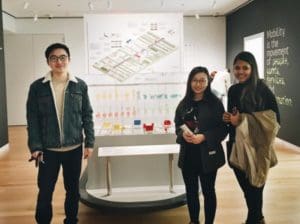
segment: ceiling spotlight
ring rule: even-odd
[[[195,17],[198,21],[200,19],[200,15],[199,14],[195,14]]]
[[[111,9],[112,7],[112,1],[111,0],[107,0],[107,9]]]
[[[93,11],[94,10],[94,6],[92,2],[90,2],[92,1],[88,2],[88,6],[90,11]]]
[[[213,0],[212,7],[214,10],[216,7],[216,0]]]
[[[38,21],[38,16],[39,15],[35,14],[33,19],[35,23],[36,22]]]
[[[29,2],[25,1],[23,7],[24,11],[25,10],[29,7]]]

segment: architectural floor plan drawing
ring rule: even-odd
[[[169,42],[163,37],[161,37],[151,32],[148,32],[138,37],[136,40],[128,39],[122,47],[96,62],[93,66],[95,68],[101,72],[108,75],[118,81],[123,82],[135,74],[139,72],[173,52],[177,49],[177,46]]]

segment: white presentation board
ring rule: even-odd
[[[182,62],[183,28],[183,17],[181,13],[168,13],[164,14],[150,13],[145,14],[89,14],[84,16],[86,40],[88,75],[96,75],[96,81],[100,81],[101,84],[123,84],[146,83],[165,83],[166,81],[181,80]]]
[[[139,120],[143,123],[154,123],[156,131],[158,127],[162,127],[164,121],[173,121],[176,107],[183,96],[186,85],[187,74],[183,73],[183,62],[182,58],[183,40],[183,15],[180,13],[166,13],[162,14],[152,13],[144,14],[90,14],[84,16],[85,29],[87,64],[87,75],[83,78],[87,81],[94,111],[96,127],[104,128],[104,133],[112,134],[109,129],[123,130],[125,126],[131,128],[135,120]],[[126,128],[123,133],[128,132]]]

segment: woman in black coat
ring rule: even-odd
[[[216,210],[216,203],[215,182],[218,170],[225,162],[224,154],[221,142],[227,134],[226,126],[222,119],[224,108],[222,103],[216,96],[212,94],[210,87],[210,79],[208,71],[205,67],[195,67],[190,73],[188,78],[186,92],[185,96],[179,104],[176,110],[175,119],[177,141],[180,145],[180,151],[178,165],[181,168],[186,190],[188,210],[189,210],[190,224],[195,224],[199,223],[199,213],[200,209],[199,198],[199,178],[204,199],[205,219],[205,224],[213,224]]]
[[[229,141],[227,144],[227,156],[230,157],[232,146],[235,141],[235,131],[237,125],[238,127],[240,120],[240,113],[249,113],[268,110],[273,110],[276,114],[278,123],[280,120],[279,111],[274,94],[263,81],[259,79],[257,64],[254,56],[249,52],[241,52],[234,58],[234,75],[238,82],[238,83],[230,87],[228,94],[228,112],[224,113],[223,120],[229,124]],[[261,187],[252,186],[245,173],[239,169],[234,167],[229,162],[229,164],[233,169],[236,177],[245,197],[248,210],[246,224],[264,224],[265,222],[262,210],[263,204],[263,193],[264,185]]]

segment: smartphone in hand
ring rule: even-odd
[[[237,111],[237,107],[236,106],[232,108],[232,115],[236,115],[238,110]]]
[[[194,134],[189,128],[186,124],[184,124],[180,126],[181,129],[186,132],[190,135],[193,135]]]

